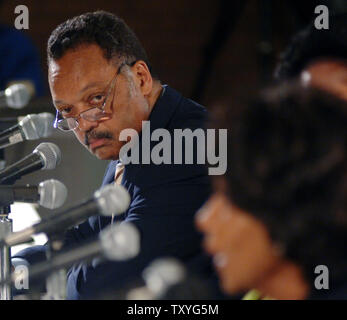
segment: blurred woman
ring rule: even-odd
[[[217,127],[228,128],[228,170],[223,178],[214,177],[214,193],[205,206],[196,216],[197,227],[205,233],[204,242],[205,249],[214,256],[214,262],[224,291],[230,294],[242,293],[254,289],[274,299],[316,299],[347,298],[347,199],[347,110],[346,103],[327,93],[314,88],[305,88],[292,84],[285,84],[261,94],[257,100],[247,104],[241,109],[216,114]],[[317,272],[317,267],[322,265],[326,273]]]

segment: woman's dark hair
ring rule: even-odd
[[[313,21],[303,30],[296,34],[287,48],[281,55],[278,65],[275,71],[275,78],[279,80],[288,79],[295,77],[311,62],[320,58],[330,58],[347,60],[347,13],[342,14],[336,14],[329,16],[329,29],[317,29],[315,26]]]
[[[299,264],[312,284],[315,276],[314,267],[321,264],[328,265],[332,281],[337,281],[347,273],[347,197],[347,103],[321,90],[287,83],[268,90],[236,110],[227,110],[223,113],[215,113],[214,127],[228,128],[228,169],[225,175],[229,196],[235,204],[253,215],[265,224],[273,240],[285,247],[285,256]]]

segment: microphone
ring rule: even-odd
[[[0,184],[13,184],[16,180],[20,178],[24,175],[28,174],[37,170],[49,170],[53,169],[60,163],[61,157],[61,153],[59,147],[52,143],[41,143],[34,149],[32,153],[24,158],[0,171]]]
[[[43,232],[49,235],[60,232],[72,227],[85,219],[98,213],[104,216],[110,216],[114,214],[120,214],[127,210],[130,204],[130,195],[124,187],[120,185],[108,185],[95,192],[93,197],[66,210],[60,213],[57,213],[34,225],[21,231],[13,233],[9,235],[0,241],[0,245],[13,246],[28,241],[32,235]]]
[[[54,116],[49,113],[41,113],[39,114],[30,114],[26,116],[15,125],[5,130],[0,133],[0,149],[1,149],[25,140],[35,140],[40,138],[47,137],[51,135],[53,131],[53,126]]]
[[[26,85],[25,85],[21,83],[17,83],[10,86],[6,89],[4,91],[0,91],[0,107],[8,107],[14,109],[21,109],[27,105],[31,97],[31,95]]]
[[[128,300],[153,300],[160,299],[165,296],[166,292],[173,286],[182,282],[186,280],[187,276],[187,271],[183,264],[174,258],[168,257],[166,258],[159,258],[155,260],[146,267],[142,273],[142,276],[145,283],[145,286],[136,287],[128,291],[125,298]]]
[[[179,283],[185,279],[187,274],[186,269],[177,259],[173,258],[159,258],[152,262],[143,272],[143,278],[150,292],[151,292],[157,297],[161,296],[172,286]]]
[[[177,258],[166,257],[155,259],[141,274],[146,285],[135,288],[128,291],[125,298],[129,300],[175,300],[179,299],[188,300],[203,300],[220,299],[225,297],[221,292],[218,285],[218,278],[215,279],[213,274],[208,270],[202,271],[192,265],[183,265]],[[200,259],[195,262],[204,264],[204,260]]]
[[[109,260],[118,261],[122,261],[130,259],[138,255],[140,248],[140,234],[136,227],[130,223],[122,223],[118,224],[110,225],[100,232],[99,239],[80,246],[75,247],[53,256],[50,260],[36,264],[30,267],[28,274],[30,281],[35,279],[44,277],[57,270],[70,267],[74,264],[78,262],[84,261],[88,262],[95,258],[103,257]],[[1,286],[5,283],[9,284],[11,281],[14,283],[25,280],[22,275],[19,276],[14,273],[11,277],[6,279],[0,283]]]
[[[0,205],[3,206],[9,205],[16,201],[19,202],[35,203],[39,203],[43,207],[50,209],[55,209],[61,207],[64,203],[67,197],[67,189],[65,185],[58,180],[50,179],[42,182],[37,186],[0,186]]]

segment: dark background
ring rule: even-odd
[[[238,91],[243,87],[257,84],[272,73],[273,67],[281,51],[286,45],[291,35],[314,16],[314,7],[318,4],[327,4],[329,8],[337,8],[346,6],[346,0],[297,1],[293,0],[163,0],[72,0],[68,1],[22,0],[4,0],[0,13],[0,21],[13,26],[15,18],[14,9],[17,5],[23,4],[27,6],[30,14],[29,29],[25,31],[37,46],[41,55],[44,78],[47,74],[46,61],[46,42],[52,30],[60,23],[67,19],[85,12],[101,9],[112,12],[123,18],[138,36],[147,51],[151,61],[162,81],[181,91],[186,96],[193,97],[203,103],[211,103],[223,95]],[[210,68],[211,72],[206,80],[206,85],[202,91],[197,90],[198,81],[205,80],[204,75]]]
[[[218,1],[198,0],[170,0],[166,1],[152,0],[72,0],[68,1],[20,0],[3,0],[0,12],[0,22],[14,25],[15,16],[14,7],[24,4],[29,8],[29,30],[25,30],[37,47],[42,61],[42,74],[47,79],[46,54],[46,42],[52,30],[60,23],[67,19],[85,12],[101,9],[112,12],[122,17],[135,32],[143,44],[160,79],[184,94],[211,108],[219,100],[229,97],[230,108],[240,92],[251,88],[265,85],[271,78],[280,53],[288,43],[292,35],[314,17],[314,7],[318,4],[326,4],[330,10],[346,11],[347,0],[318,1],[308,0],[222,0]],[[90,195],[101,182],[106,162],[97,160],[77,142],[73,135],[56,132],[52,138],[46,140],[56,143],[62,148],[63,160],[59,168],[51,172],[36,173],[24,178],[22,182],[38,182],[51,177],[57,178],[66,184],[69,190],[69,198],[68,205]],[[22,114],[54,111],[47,88],[46,97],[33,100],[28,107],[20,112]],[[21,143],[6,150],[8,164],[31,152],[39,142]],[[6,110],[0,111],[0,116],[18,115],[18,111]]]

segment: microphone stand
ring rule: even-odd
[[[7,217],[11,212],[10,208],[11,202],[7,203],[0,203],[0,238],[3,238],[7,236],[12,233],[13,227],[13,221]],[[11,248],[7,246],[0,246],[0,280],[3,280],[11,274]],[[4,285],[0,287],[0,300],[12,300],[12,294],[11,285]],[[0,170],[4,169],[6,165],[5,154],[4,150],[0,150]],[[9,125],[6,121],[0,124],[1,129],[9,127]]]
[[[66,300],[66,289],[67,273],[65,269],[61,269],[51,273],[46,279],[46,285],[47,293],[41,298],[44,300]],[[50,259],[56,254],[60,251],[64,243],[63,238],[64,236],[60,234],[50,234],[49,237],[47,252],[47,259]]]
[[[2,170],[6,167],[6,163],[5,159],[4,152],[3,150],[0,150],[0,171]]]
[[[7,278],[11,275],[11,248],[7,246],[0,246],[0,280],[3,280]],[[2,202],[0,205],[0,238],[4,238],[11,233],[13,229],[13,225],[12,220],[7,217],[10,213],[10,204],[4,205]],[[11,285],[4,285],[0,287],[0,300],[12,300],[12,294]]]
[[[0,121],[0,127],[1,131],[5,130],[12,126],[15,122],[15,121],[13,120],[17,118],[1,118]],[[4,149],[0,149],[0,170],[3,170],[6,166],[5,155],[5,151]]]

